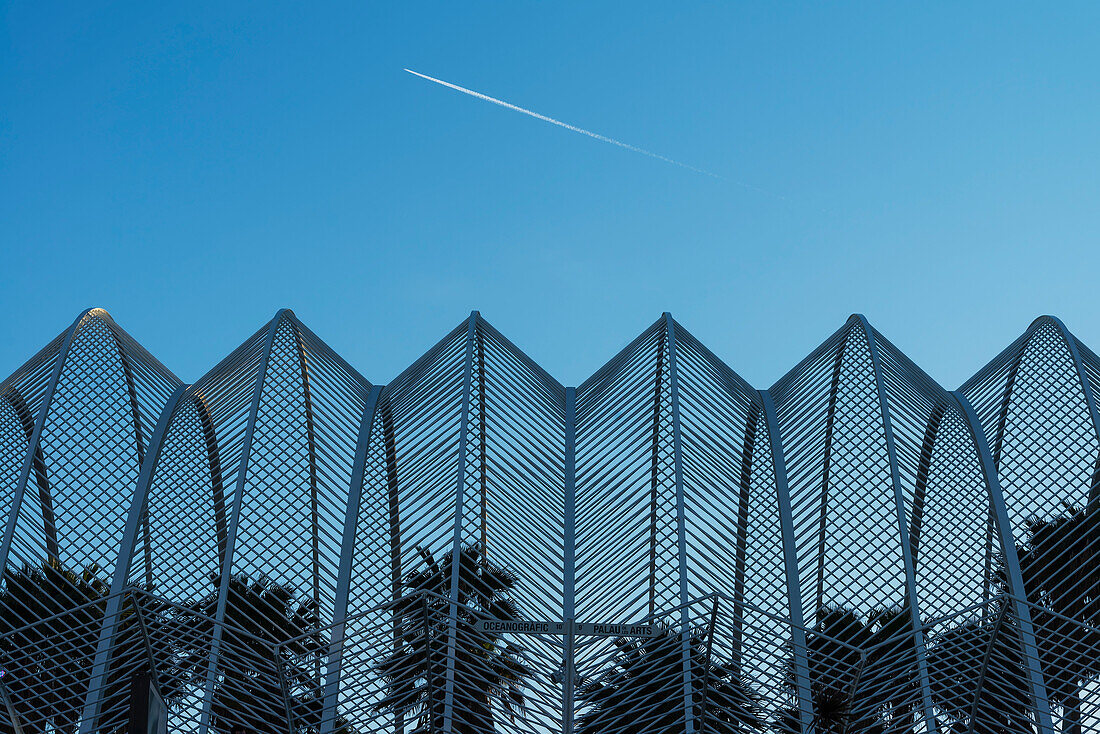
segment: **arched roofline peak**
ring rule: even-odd
[[[1043,314],[1034,319],[1028,327],[1028,331],[1036,328],[1044,324],[1052,324],[1061,329],[1066,328],[1060,318],[1049,314]]]
[[[1100,412],[1083,361],[1077,338],[1073,335],[1060,318],[1049,314],[1044,314],[1033,320],[1023,335],[1025,340],[1011,368],[1010,385],[1004,401],[1006,405],[1001,412],[1007,412],[1007,405],[1012,393],[1011,386],[1025,354],[1032,348],[1035,334],[1044,326],[1050,326],[1057,330],[1070,357],[1074,371],[1077,376],[1080,389],[1085,401],[1098,443],[1100,445]],[[1100,484],[1097,484],[1090,493],[1089,505],[1100,502]],[[1100,456],[1096,465],[1100,470]],[[1001,425],[998,432],[1005,430]],[[970,381],[961,388],[965,389]]]

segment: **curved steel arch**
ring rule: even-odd
[[[1004,602],[1012,606],[1012,620],[1018,620],[1027,658],[1028,710],[1036,716],[1041,734],[1054,734],[1047,682],[1040,662],[1035,623],[1031,620],[1018,560],[1013,558],[1015,543],[996,472],[1010,406],[1023,378],[1016,379],[1028,347],[1026,340],[1011,360],[997,369],[1008,368],[1008,380],[986,405],[996,402],[991,420],[985,407],[980,408],[987,421],[994,423],[997,436],[987,436],[974,408],[962,393],[935,392],[930,407],[922,401],[923,391],[904,385],[900,389],[896,381],[925,379],[919,369],[906,362],[898,367],[897,349],[879,336],[862,316],[852,316],[837,350],[809,366],[817,371],[805,378],[814,380],[814,403],[796,406],[792,410],[803,413],[813,410],[813,434],[808,438],[808,430],[789,439],[802,456],[807,456],[788,482],[788,459],[774,400],[780,400],[783,430],[788,430],[787,421],[802,420],[805,416],[788,417],[780,395],[773,399],[769,391],[753,392],[744,415],[731,410],[721,413],[715,409],[706,419],[727,421],[734,415],[739,426],[702,439],[692,434],[700,429],[702,419],[692,412],[706,409],[706,398],[692,393],[701,384],[718,384],[725,374],[715,367],[710,373],[698,361],[691,337],[666,313],[638,342],[645,355],[631,352],[610,362],[579,389],[564,388],[561,406],[554,388],[553,399],[518,395],[520,404],[526,396],[531,404],[524,406],[548,424],[554,423],[555,431],[539,438],[537,449],[545,453],[535,459],[542,460],[552,454],[557,463],[536,479],[560,493],[562,524],[552,529],[562,535],[560,578],[546,572],[539,580],[552,579],[546,594],[558,595],[556,585],[560,580],[562,609],[568,619],[576,614],[576,582],[592,569],[577,566],[577,443],[578,409],[583,413],[585,406],[578,406],[578,400],[593,400],[592,393],[622,391],[608,409],[635,411],[635,424],[646,424],[642,441],[634,434],[624,439],[621,434],[611,437],[611,445],[585,478],[589,486],[610,487],[606,496],[613,499],[619,488],[634,481],[649,512],[648,538],[641,538],[648,592],[639,588],[639,601],[643,600],[651,615],[679,613],[678,624],[680,633],[699,623],[699,599],[689,598],[700,586],[728,582],[731,572],[724,566],[716,572],[705,564],[713,563],[707,556],[692,552],[697,513],[725,511],[725,552],[736,556],[731,561],[733,585],[732,627],[716,643],[725,649],[727,643],[740,655],[740,645],[763,646],[758,631],[745,626],[752,624],[751,615],[760,615],[753,602],[764,597],[753,596],[752,585],[764,582],[764,572],[773,571],[786,576],[786,615],[790,637],[778,640],[773,649],[786,649],[781,646],[790,640],[794,694],[797,698],[798,725],[807,734],[813,731],[813,693],[807,660],[807,635],[817,633],[806,629],[799,577],[799,551],[812,556],[815,541],[819,549],[818,557],[802,560],[812,578],[814,562],[818,566],[818,597],[822,586],[822,523],[844,512],[844,507],[833,507],[828,488],[833,473],[832,462],[837,462],[835,483],[844,483],[844,401],[848,399],[841,383],[854,330],[861,329],[867,341],[870,370],[864,361],[860,345],[860,420],[866,421],[863,445],[849,461],[873,463],[885,491],[885,467],[881,467],[882,443],[888,464],[893,493],[892,517],[879,517],[876,524],[889,534],[891,544],[896,536],[906,577],[906,605],[920,651],[916,664],[921,668],[921,708],[930,732],[938,725],[932,708],[939,705],[929,692],[925,632],[942,621],[922,618],[920,606],[927,609],[935,603],[926,594],[942,591],[922,581],[918,590],[918,571],[937,557],[928,538],[935,537],[937,512],[951,512],[954,508],[944,509],[929,488],[939,486],[937,463],[942,450],[952,452],[947,460],[958,462],[950,471],[961,473],[977,470],[990,497],[990,510],[979,520],[967,515],[947,527],[978,532],[986,529],[990,538],[986,542],[986,559],[992,559],[995,536],[1006,556],[1010,591]],[[359,429],[350,428],[337,437],[340,451],[351,447],[346,445],[353,438],[353,454],[347,497],[332,492],[329,460],[325,458],[333,443],[324,431],[328,395],[323,382],[315,395],[316,356],[302,334],[308,334],[289,311],[281,311],[257,338],[264,346],[251,354],[251,394],[236,384],[233,389],[247,397],[247,416],[242,423],[246,436],[240,459],[232,461],[237,466],[232,508],[227,509],[222,485],[222,452],[218,449],[221,416],[213,415],[200,389],[176,387],[145,448],[138,383],[143,386],[141,368],[130,365],[126,346],[112,329],[115,345],[121,351],[135,438],[142,445],[139,484],[135,488],[111,584],[111,601],[100,630],[93,667],[93,691],[102,688],[101,683],[113,664],[110,654],[117,627],[112,622],[122,613],[119,600],[131,571],[122,567],[134,560],[146,520],[145,508],[158,461],[166,443],[166,433],[188,401],[195,402],[202,439],[195,436],[186,451],[201,451],[199,443],[205,443],[206,457],[193,457],[209,464],[214,497],[218,568],[221,569],[216,625],[226,623],[226,585],[236,559],[245,552],[248,542],[241,536],[245,522],[273,523],[276,517],[247,520],[242,489],[254,456],[261,453],[263,430],[256,432],[269,382],[283,385],[280,390],[298,389],[276,381],[268,372],[296,369],[304,393],[304,408],[295,399],[292,419],[282,419],[294,426],[287,429],[297,438],[305,435],[309,477],[300,483],[303,495],[281,497],[282,506],[291,504],[308,509],[313,599],[316,604],[321,594],[321,577],[335,560],[320,553],[320,507],[347,501],[339,509],[344,517],[335,572],[336,592],[331,626],[324,627],[328,646],[325,659],[324,708],[328,713],[321,725],[324,734],[334,733],[341,697],[349,691],[364,690],[375,696],[380,689],[355,680],[355,666],[348,662],[345,650],[356,634],[385,634],[387,646],[390,630],[383,625],[358,630],[350,625],[350,618],[365,611],[350,602],[356,582],[375,584],[380,590],[387,584],[390,595],[399,593],[404,570],[401,553],[408,552],[409,544],[401,531],[415,532],[417,523],[426,522],[414,516],[402,515],[405,494],[410,490],[404,483],[407,464],[398,465],[398,430],[405,431],[404,424],[395,425],[394,406],[388,402],[394,387],[371,387],[364,405],[358,397],[337,394],[340,410],[350,413],[354,407]],[[465,341],[452,341],[460,345],[461,357],[453,357],[459,363],[461,400],[456,414],[460,428],[457,449],[458,475],[451,474],[455,454],[447,453],[446,495],[454,502],[454,515],[447,518],[452,560],[460,552],[464,540],[479,538],[484,546],[490,538],[488,520],[510,510],[505,504],[512,500],[497,494],[499,466],[488,467],[500,457],[493,453],[513,450],[523,438],[500,438],[496,421],[510,408],[505,399],[514,399],[516,395],[501,397],[500,392],[507,389],[498,380],[490,353],[493,333],[475,311],[464,324]],[[3,550],[6,562],[12,541],[12,519],[17,517],[32,471],[40,488],[43,482],[48,486],[42,444],[42,423],[48,419],[53,395],[66,371],[66,357],[79,333],[80,319],[58,345],[54,364],[48,366],[49,380],[39,377],[35,385],[47,384],[42,405],[37,407],[37,421],[18,392],[4,392],[27,436],[27,452],[20,467],[18,503],[13,503]],[[770,473],[778,506],[781,561],[761,567],[753,554],[769,550],[764,543],[750,546],[750,532],[755,532],[759,507],[752,507],[754,472]],[[1073,394],[1072,382],[1059,364],[1059,386],[1064,384],[1066,398],[1075,401],[1082,399],[1100,442],[1100,425],[1083,357],[1089,354],[1055,318],[1042,317],[1028,331],[1052,324],[1060,334],[1072,359],[1083,397]],[[456,593],[458,563],[453,564],[448,622],[452,636],[448,640],[448,689],[444,729],[453,728],[457,706],[463,705],[456,699],[455,662],[458,652],[454,628],[459,607]],[[698,730],[702,726],[694,717],[691,649],[686,634],[681,639],[675,673],[678,688],[682,676],[682,696],[677,705],[684,712],[685,729]],[[811,507],[813,518],[807,521],[804,502],[796,519],[791,506],[800,471],[822,478],[821,508]],[[354,573],[359,533],[378,531],[372,550],[383,562],[387,548],[389,565],[358,579]],[[213,642],[204,665],[204,698],[201,727],[210,728],[213,676],[217,676],[218,639]],[[710,505],[692,505],[693,482],[715,481],[726,494]],[[103,716],[99,698],[92,695],[85,703],[82,733],[95,730]],[[291,329],[295,353],[280,357],[277,371],[272,354],[277,332],[280,345],[287,332],[279,332],[281,323]],[[414,380],[412,415],[424,407],[414,403],[425,394],[431,394],[441,379],[437,374],[428,375],[429,385],[421,385]],[[964,458],[964,452],[951,448],[962,435],[960,425],[964,424],[975,447],[978,458]],[[380,513],[360,516],[358,505],[363,497],[375,493],[380,499],[372,513],[380,509]],[[709,611],[709,635],[731,620],[727,612]],[[572,725],[573,698],[562,691],[563,730]],[[289,729],[294,729],[292,708],[286,680],[280,681]],[[1080,420],[1074,419],[1075,451],[1086,445],[1087,431]],[[652,498],[661,491],[665,510],[659,541],[653,515],[661,510]],[[588,614],[619,604],[600,593]],[[982,662],[983,673],[996,661],[992,645],[987,648]],[[1088,505],[1094,505],[1100,461],[1094,470]],[[711,459],[705,452],[712,447],[723,453],[722,463],[706,465]],[[771,468],[762,468],[764,444],[771,444]],[[360,660],[358,673],[365,680],[376,673]],[[859,592],[860,584],[871,587],[865,578],[854,578],[847,590]],[[761,660],[750,660],[745,674],[759,673]],[[673,611],[657,612],[658,603],[679,602]],[[664,575],[658,581],[656,567],[659,542]],[[623,458],[622,441],[632,441],[630,458]],[[881,429],[867,417],[874,409],[881,417]],[[57,556],[56,526],[52,546],[44,552]],[[1085,456],[1076,453],[1075,471],[1085,463]],[[645,534],[644,518],[630,529]],[[857,463],[853,480],[858,491],[861,472]],[[607,526],[596,523],[591,533],[604,533]],[[520,530],[506,526],[499,539]],[[615,551],[608,540],[602,541],[602,551]],[[798,448],[799,442],[814,442],[811,450]],[[862,569],[857,572],[869,579],[873,569]],[[920,393],[914,401],[907,398],[907,390]],[[516,725],[518,733],[530,734],[525,725]],[[610,421],[608,418],[587,416],[584,420]],[[975,712],[981,700],[976,695],[971,706]],[[22,530],[14,529],[18,549]],[[493,446],[487,446],[487,433],[492,433]],[[1050,460],[1041,456],[1029,457],[1036,462]],[[389,524],[388,542],[381,534]],[[824,439],[821,438],[821,417],[824,416]],[[911,517],[906,516],[907,502],[911,502]],[[474,527],[473,514],[479,512],[477,527]],[[839,488],[833,492],[844,504]],[[145,571],[147,581],[151,573],[148,562]],[[975,551],[974,568],[981,562]],[[544,512],[534,506],[519,508]],[[376,727],[391,726],[389,719]],[[776,668],[785,663],[773,658]],[[283,365],[296,360],[296,368]],[[889,503],[888,493],[883,492],[883,501]],[[707,657],[710,656],[710,636],[707,643]],[[12,423],[11,436],[19,433]],[[230,443],[239,439],[220,437]],[[22,412],[14,403],[23,402]],[[322,489],[332,495],[320,496]],[[912,484],[913,497],[907,499]],[[235,443],[227,450],[236,452]],[[420,440],[414,433],[409,440]],[[969,726],[976,726],[972,715]],[[635,381],[623,389],[624,382]],[[328,357],[320,357],[324,366]],[[432,352],[416,363],[421,364]],[[922,547],[922,530],[926,533]],[[50,524],[43,518],[44,528]]]
[[[147,501],[149,488],[155,474],[167,432],[177,411],[180,402],[190,390],[190,386],[180,385],[167,402],[151,435],[149,450],[143,462],[132,500],[118,554],[90,676],[87,699],[81,719],[81,734],[88,734],[97,724],[101,714],[102,694],[105,687],[109,654],[114,643],[123,601],[123,592],[126,586],[139,530],[147,521]]]
[[[1010,603],[1020,628],[1022,652],[1026,660],[1029,692],[1032,698],[1041,734],[1054,734],[1046,685],[1040,663],[1040,651],[1037,646],[1030,610],[1026,603],[1026,592],[1005,502],[990,448],[979,421],[970,402],[960,391],[950,393],[963,415],[979,457],[983,478],[989,491],[990,513],[996,518],[1011,595]]]
[[[108,328],[115,344],[117,352],[123,368],[134,430],[135,438],[135,451],[139,467],[144,463],[145,453],[145,445],[142,430],[142,421],[133,371],[129,358],[118,336],[113,329]],[[151,550],[148,520],[147,516],[143,518],[142,527],[147,572],[146,579],[147,584],[152,588],[153,582],[151,567]]]
[[[945,408],[942,404],[937,404],[934,408],[928,419],[922,441],[920,454],[914,486],[914,494],[910,536],[911,551],[914,567],[918,567],[920,541],[925,505],[926,495],[936,443],[944,416]]]
[[[196,386],[180,384],[166,403],[150,437],[150,441],[134,491],[112,578],[102,627],[93,662],[87,697],[81,719],[81,734],[92,731],[102,716],[103,692],[107,674],[107,667],[121,615],[123,593],[127,587],[139,530],[145,534],[146,548],[147,580],[151,572],[151,561],[148,544],[148,506],[149,492],[157,473],[166,439],[182,404],[189,402],[195,405],[203,435],[211,478],[211,491],[220,562],[224,564],[226,557],[226,540],[227,532],[224,495],[215,429],[206,400]]]
[[[295,348],[303,389],[310,496],[311,542],[312,564],[312,599],[317,610],[321,609],[320,588],[320,554],[318,496],[317,458],[316,439],[314,425],[313,402],[310,384],[310,376],[305,348],[303,343],[300,325],[290,312],[289,322],[294,336]]]
[[[40,455],[40,445],[41,435],[64,367],[76,335],[90,316],[100,310],[92,308],[86,310],[80,314],[66,333],[55,360],[50,378],[34,426],[33,432],[28,442],[27,453],[18,483],[16,487],[5,531],[0,546],[0,569],[6,569],[11,545],[13,540],[26,487],[36,456]]]
[[[840,378],[851,332],[850,329],[846,334],[835,356],[830,387],[826,420],[826,430],[824,456],[822,464],[822,492],[820,516],[818,552],[818,565],[816,609],[822,608],[824,594],[825,560],[829,479],[832,456],[833,437]],[[849,323],[854,318],[850,316]]]
[[[44,535],[47,543],[47,555],[53,559],[59,559],[59,549],[56,524],[53,508],[52,496],[47,469],[41,447],[36,442],[33,448],[33,463],[42,514]],[[25,434],[29,447],[34,439],[36,422],[17,387],[11,385],[2,395],[16,413]]]
[[[1086,375],[1077,341],[1059,318],[1052,316],[1044,316],[1036,321],[1048,321],[1055,325],[1072,357],[1073,363],[1097,439],[1098,454],[1094,466],[1091,484],[1088,495],[1088,507],[1094,510],[1100,507],[1100,416],[1090,383]]]
[[[324,691],[324,705],[325,715],[322,721],[321,734],[332,734],[335,724],[340,688],[343,658],[343,645],[348,608],[353,561],[361,498],[364,486],[364,477],[374,421],[380,395],[384,387],[376,384],[372,388],[362,415],[349,488],[349,498],[342,537],[340,563],[335,603],[334,624],[330,636],[330,651],[327,657],[326,683]]]
[[[217,665],[224,628],[229,585],[232,574],[232,565],[248,468],[259,408],[268,371],[275,336],[288,310],[282,308],[272,320],[264,339],[256,385],[245,430],[244,446],[237,475],[233,506],[229,519],[225,556],[220,572],[217,607],[215,615],[214,634],[208,659],[205,679],[203,704],[199,727],[201,734],[206,734],[209,728],[212,701],[216,680]]]
[[[806,623],[801,593],[792,506],[788,484],[782,437],[774,401],[769,391],[763,390],[760,394],[770,445],[782,534],[784,569],[788,594],[788,611],[790,616],[793,665],[801,734],[814,734],[814,724],[813,695],[810,682],[806,633]]]
[[[207,460],[211,478],[211,487],[218,547],[219,565],[224,564],[227,551],[228,533],[223,478],[216,430],[207,401],[201,391],[189,388],[190,399],[194,404],[198,413],[207,455]]]

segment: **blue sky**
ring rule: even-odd
[[[49,3],[14,1],[0,8],[0,243],[3,273],[0,373],[9,374],[88,306],[101,306],[185,381],[193,381],[285,305],[374,382],[387,382],[475,308],[560,380],[577,385],[666,309],[752,384],[766,388],[857,310],[945,386],[955,388],[1043,313],[1055,313],[1086,343],[1100,348],[1100,73],[1100,5],[1090,4],[707,3],[224,3]],[[405,66],[727,177],[720,181],[579,135],[412,77]]]

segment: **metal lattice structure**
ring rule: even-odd
[[[1012,734],[1100,733],[1100,417],[1095,399],[1100,359],[1054,318],[1043,317],[956,392],[941,387],[857,315],[767,391],[753,388],[666,314],[580,386],[562,386],[475,313],[388,385],[372,385],[285,310],[198,381],[186,386],[99,309],[87,312],[0,386],[0,452],[3,581],[0,596],[0,732],[125,732],[131,679],[147,674],[170,705],[172,731],[398,734],[650,734],[773,731],[778,734],[924,732]],[[646,636],[618,637],[579,623],[638,623]],[[550,622],[528,635],[482,622]]]

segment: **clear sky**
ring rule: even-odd
[[[475,308],[562,382],[577,385],[666,309],[751,383],[766,388],[857,310],[944,385],[954,389],[1043,313],[1055,313],[1085,342],[1100,349],[1100,4],[1074,3],[511,3],[49,3],[15,0],[0,7],[0,307],[0,374],[8,375],[88,306],[101,306],[185,381],[193,381],[285,305],[374,382],[387,382]],[[405,66],[726,177],[721,181],[568,131],[414,77]]]

